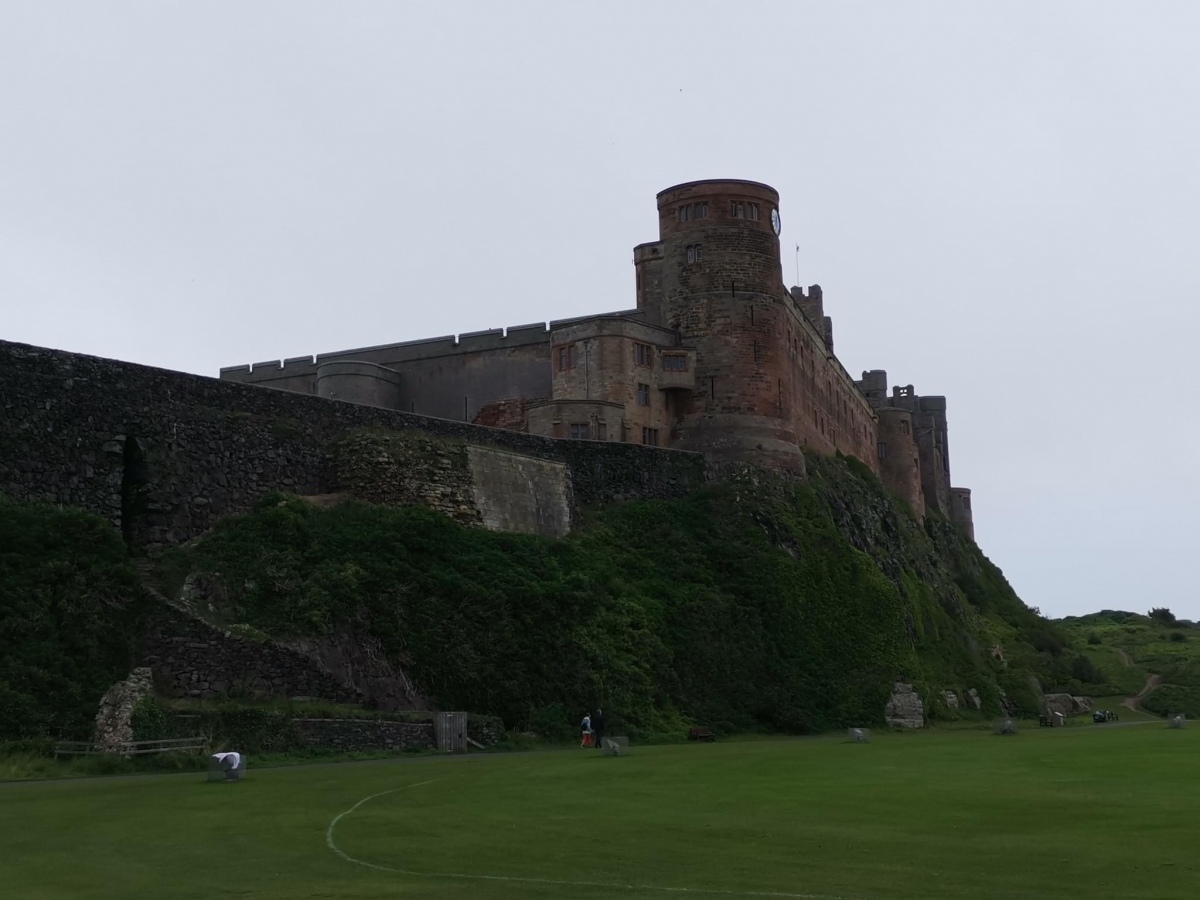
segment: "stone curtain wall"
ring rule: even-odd
[[[570,481],[565,464],[476,446],[467,446],[475,505],[484,526],[492,530],[537,533],[553,537],[563,537],[569,532],[572,520]]]
[[[420,718],[380,717],[314,717],[277,709],[224,709],[213,707],[189,712],[174,713],[170,717],[170,727],[174,735],[181,737],[203,735],[214,747],[233,748],[252,754],[264,752],[287,752],[300,749],[322,749],[340,752],[403,751],[433,750],[436,746],[433,713]],[[493,746],[504,737],[502,722],[494,717],[468,714],[469,737],[484,747]]]
[[[493,530],[536,533],[558,538],[570,532],[574,503],[569,470],[564,463],[429,436],[419,432],[359,432],[339,441],[333,452],[337,485],[354,496],[376,503],[391,505],[422,505],[439,511],[463,525],[482,525]]]
[[[573,503],[588,505],[631,499],[681,496],[704,484],[705,464],[699,455],[618,443],[563,441],[341,402],[26,345],[0,342],[0,489],[21,500],[38,500],[87,508],[122,526],[131,541],[151,545],[173,544],[199,536],[219,517],[247,509],[258,495],[277,490],[311,495],[337,490],[327,450],[337,437],[359,428],[414,430],[564,464],[569,473]]]
[[[294,718],[292,724],[300,740],[306,747],[344,752],[380,750],[399,751],[408,750],[415,751],[435,749],[434,725],[430,722],[405,722],[365,719]]]
[[[146,635],[143,665],[152,670],[159,689],[167,696],[209,699],[238,695],[254,699],[302,696],[356,704],[364,700],[362,693],[345,685],[301,653],[271,642],[245,639],[223,632],[171,606],[162,605]]]

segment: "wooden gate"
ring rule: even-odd
[[[437,712],[435,716],[435,726],[436,746],[439,751],[448,752],[467,752],[467,712]]]

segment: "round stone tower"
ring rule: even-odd
[[[786,317],[788,301],[780,264],[778,193],[768,185],[742,180],[705,180],[676,185],[657,194],[660,219],[661,281],[658,322],[679,331],[685,343],[697,347],[696,382],[690,405],[681,411],[675,447],[703,452],[715,460],[741,460],[781,468],[803,468],[803,459],[794,434]]]
[[[878,423],[877,435],[878,439],[879,475],[885,486],[906,501],[918,519],[923,519],[925,514],[924,496],[922,490],[920,464],[914,429],[913,415],[909,410],[885,406],[877,409]]]

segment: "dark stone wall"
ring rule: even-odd
[[[585,506],[630,499],[679,497],[702,485],[706,477],[704,458],[696,454],[629,444],[557,440],[309,396],[26,345],[0,342],[0,489],[20,500],[38,500],[84,507],[123,527],[132,542],[149,545],[172,544],[199,536],[221,516],[247,509],[256,497],[276,489],[306,495],[338,490],[327,450],[335,438],[357,428],[411,429],[565,463],[569,468],[574,502]]]
[[[437,747],[432,713],[419,718],[379,717],[361,718],[308,716],[278,709],[224,708],[213,706],[208,708],[172,713],[169,718],[172,735],[178,737],[202,736],[216,747],[236,749],[253,754],[264,752],[287,752],[299,749],[322,749],[343,752],[367,752],[380,750],[407,751],[433,750]],[[504,737],[502,723],[495,717],[468,714],[468,736],[484,747],[493,746]]]
[[[152,670],[157,689],[168,696],[213,699],[234,695],[256,699],[264,699],[274,696],[287,698],[300,696],[357,704],[364,701],[362,693],[346,686],[303,654],[268,641],[243,639],[223,632],[166,604],[159,608],[145,638],[142,664]]]
[[[430,722],[405,722],[364,719],[294,718],[291,723],[303,745],[310,748],[347,752],[381,750],[435,750],[434,725]]]

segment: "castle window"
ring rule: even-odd
[[[663,356],[663,367],[664,371],[683,372],[687,372],[687,356],[675,354],[667,354]]]
[[[655,428],[642,427],[642,444],[650,446],[659,446],[659,430]]]
[[[702,249],[700,244],[686,245],[686,260],[688,264],[701,262],[702,257]]]
[[[901,432],[906,435],[910,433],[909,430],[909,423],[905,420],[901,420]]]
[[[634,356],[635,364],[639,366],[650,367],[652,364],[652,350],[650,346],[642,343],[634,343]]]
[[[690,220],[692,216],[692,207],[690,204],[681,206],[678,209],[678,221],[682,223]]]
[[[757,203],[748,203],[746,206],[746,217],[750,220],[757,221],[759,217],[759,208]]]
[[[877,447],[878,457],[881,460],[886,459],[888,455],[888,448],[886,443],[880,442]]]
[[[586,440],[590,439],[590,428],[588,423],[571,423],[569,427],[570,431],[570,438],[577,440]]]
[[[575,344],[562,345],[558,348],[557,365],[558,371],[566,371],[575,367]]]
[[[731,204],[731,214],[733,218],[745,218],[746,214],[745,203],[733,201]]]
[[[695,204],[694,211],[694,219],[701,219],[708,218],[709,214],[708,202],[706,202]]]
[[[650,388],[648,384],[639,383],[637,386],[637,402],[639,406],[649,407],[650,403]]]

